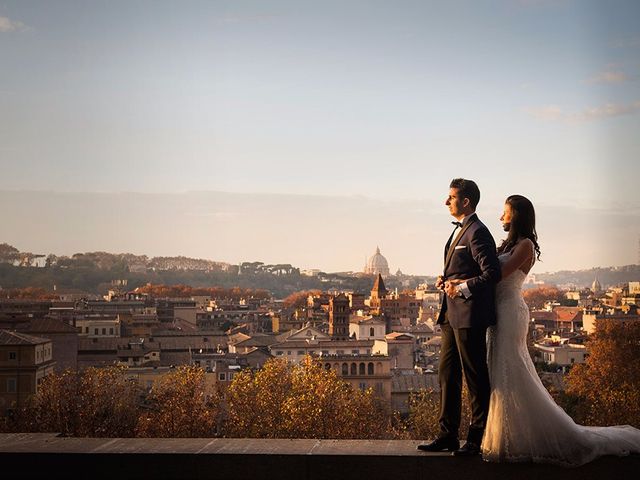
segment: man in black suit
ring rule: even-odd
[[[486,328],[496,322],[495,303],[495,286],[502,276],[494,240],[486,226],[477,217],[475,210],[480,198],[480,192],[474,181],[463,179],[453,179],[446,202],[452,216],[456,218],[456,226],[445,247],[444,275],[438,278],[436,287],[445,291],[437,322],[442,327],[442,338],[439,369],[439,380],[441,391],[439,426],[440,434],[436,440],[427,444],[419,445],[418,449],[426,451],[451,451],[456,455],[474,455],[480,453],[480,447],[488,413],[490,388],[486,359]],[[458,434],[461,418],[461,398],[463,373],[468,387],[471,406],[471,423],[465,445],[460,449]]]

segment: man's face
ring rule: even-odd
[[[501,217],[500,218],[501,223],[502,221],[503,229],[506,233],[510,230],[512,218],[512,211],[511,206],[507,203],[505,203],[503,213]]]
[[[450,188],[448,197],[445,202],[445,205],[447,205],[452,216],[458,219],[465,217],[463,211],[465,207],[468,203],[468,199],[464,199],[460,196],[458,188]]]

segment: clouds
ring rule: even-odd
[[[609,70],[607,71],[599,72],[598,74],[588,79],[588,83],[597,84],[612,84],[621,83],[626,81],[630,78],[622,71]]]
[[[554,121],[572,124],[586,122],[625,115],[635,114],[640,112],[640,101],[636,101],[628,104],[620,104],[608,103],[604,105],[596,107],[590,107],[578,112],[565,111],[563,108],[557,105],[549,105],[527,109],[526,113],[537,119],[545,121]]]
[[[629,35],[620,37],[610,42],[610,46],[613,48],[623,48],[621,49],[630,48],[640,48],[640,35]]]
[[[0,33],[4,33],[21,32],[29,30],[30,28],[20,21],[16,21],[4,16],[0,16]]]

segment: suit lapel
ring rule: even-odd
[[[462,228],[459,233],[456,237],[452,242],[447,253],[445,260],[444,271],[447,269],[451,259],[456,246],[464,234],[470,226],[477,218],[477,217],[474,213]]]

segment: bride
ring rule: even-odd
[[[577,425],[554,401],[541,382],[530,357],[526,342],[529,323],[529,312],[521,292],[522,285],[540,252],[535,229],[535,213],[532,203],[522,195],[511,195],[506,201],[501,221],[508,235],[498,250],[502,271],[502,280],[496,287],[497,324],[488,330],[488,364],[492,391],[487,424],[481,448],[484,460],[494,462],[541,462],[569,466],[579,466],[603,455],[626,455],[630,453],[640,453],[640,431],[630,426],[588,427]]]

